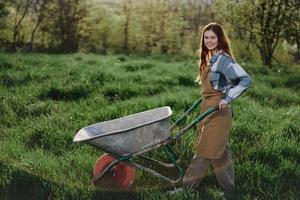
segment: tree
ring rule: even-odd
[[[290,45],[291,44],[296,44],[297,49],[295,57],[299,62],[300,58],[300,8],[300,1],[298,0],[299,1],[294,1],[294,6],[292,7],[299,9],[293,9],[290,16],[291,16],[290,19],[289,25],[285,28],[284,37]]]
[[[215,20],[211,7],[212,2],[209,0],[186,0],[181,7],[182,9],[182,16],[185,23],[184,29],[186,33],[193,36],[190,37],[198,41],[196,42],[192,42],[191,45],[194,51],[199,48],[200,36],[201,32],[199,29],[201,26]]]
[[[207,24],[210,20],[211,22],[211,16],[208,16],[206,12],[205,14],[205,11],[209,10],[209,4],[208,6],[205,2],[197,0],[187,0],[187,2],[182,5],[183,13],[183,18],[186,22],[187,20],[188,25],[186,28],[187,30],[192,31],[197,35],[199,34],[199,28],[201,24]]]
[[[5,21],[4,23],[5,18],[9,13],[6,6],[8,6],[5,4],[7,3],[3,1],[1,2],[0,3],[0,29],[4,29],[3,28],[5,25]]]
[[[122,10],[125,17],[124,22],[124,26],[123,30],[124,36],[123,51],[126,53],[128,53],[128,48],[129,50],[128,44],[129,32],[129,28],[131,16],[132,4],[131,0],[123,0]]]
[[[7,25],[6,21],[8,14],[9,16],[9,11],[8,11],[6,2],[5,1],[1,1],[0,4],[0,45],[1,45],[0,47],[2,47],[3,43],[4,43],[8,40],[7,39],[3,33],[2,35],[2,31],[5,30],[5,29]]]
[[[58,50],[65,52],[74,52],[78,50],[79,38],[80,38],[79,31],[79,27],[80,23],[86,14],[85,0],[54,0],[49,11],[49,15],[47,18],[51,19],[52,25],[52,29],[51,31],[52,37],[58,40]]]
[[[10,2],[11,6],[14,8],[15,12],[14,19],[13,36],[13,41],[14,49],[16,48],[17,42],[17,37],[19,33],[19,29],[26,15],[27,15],[32,2],[32,0],[14,0]]]
[[[248,37],[251,41],[258,49],[260,53],[263,63],[271,68],[271,63],[275,49],[279,41],[283,36],[283,34],[287,27],[289,26],[292,13],[296,11],[297,7],[294,7],[295,0],[253,0],[249,1],[229,0],[224,1],[217,1],[218,8],[223,10],[223,12],[219,12],[237,31],[242,30],[248,33]]]
[[[40,25],[43,21],[46,15],[47,5],[52,1],[50,0],[33,0],[32,5],[32,20],[35,21],[35,24],[33,29],[31,33],[30,46],[31,47],[29,47],[31,51],[33,50],[33,46],[35,34]]]

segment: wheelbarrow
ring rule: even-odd
[[[159,177],[173,184],[177,183],[183,178],[184,174],[183,168],[179,165],[179,158],[176,154],[171,144],[179,140],[182,135],[195,126],[208,115],[218,110],[218,106],[209,109],[195,119],[189,124],[180,130],[173,137],[171,134],[175,127],[197,107],[201,103],[202,99],[200,98],[185,112],[178,118],[172,126],[170,126],[169,118],[172,114],[171,108],[167,106],[157,108],[134,114],[120,118],[107,121],[90,125],[80,129],[74,138],[72,142],[83,142],[94,146],[102,150],[106,153],[99,158],[96,162],[93,169],[93,183],[97,184],[101,179],[105,177],[118,186],[126,188],[132,185],[135,179],[135,173],[137,168],[146,171],[154,176]],[[155,170],[145,167],[132,160],[137,157],[143,159],[156,163],[161,166],[168,168],[175,168],[178,173],[178,178],[173,179],[163,175]],[[158,148],[164,146],[169,163],[163,162],[144,155],[145,153]]]

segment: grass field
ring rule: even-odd
[[[0,54],[0,125],[1,129],[0,140],[0,199],[170,199],[166,191],[171,188],[165,181],[151,176],[143,171],[138,171],[134,187],[127,191],[119,191],[106,188],[96,188],[90,183],[93,164],[104,152],[89,145],[73,143],[73,138],[78,130],[87,125],[116,118],[162,106],[169,106],[173,109],[172,122],[198,98],[200,93],[199,86],[193,82],[197,71],[197,58],[180,58],[168,56],[158,56],[146,57],[119,55],[109,56],[90,54],[53,55],[45,54],[18,54]],[[271,71],[256,63],[239,63],[248,71],[254,81],[251,88],[232,104],[234,112],[234,122],[230,138],[230,143],[235,165],[237,190],[241,199],[300,199],[300,83],[300,65],[276,65]],[[175,194],[171,199],[224,199],[213,173],[210,170],[195,192]],[[183,137],[184,149],[176,149],[182,154],[183,166],[186,167],[193,155],[192,148],[195,132],[191,131]],[[165,156],[162,148],[148,154],[163,160]],[[191,120],[198,113],[194,113],[186,122]]]

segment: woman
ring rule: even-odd
[[[209,166],[212,165],[218,182],[226,194],[234,194],[235,189],[233,163],[231,157],[228,145],[229,134],[232,123],[232,113],[229,106],[231,102],[243,93],[251,85],[251,80],[249,76],[232,58],[228,42],[221,26],[216,23],[210,23],[204,27],[201,40],[200,49],[200,55],[201,61],[200,63],[198,80],[201,86],[202,101],[201,108],[201,113],[205,112],[208,108],[213,107],[218,105],[219,110],[212,114],[201,122],[197,128],[197,139],[195,143],[195,155],[190,164],[183,178],[182,182],[184,187],[189,189],[194,187],[198,184],[204,176]]]

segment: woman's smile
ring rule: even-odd
[[[204,35],[204,43],[208,50],[210,51],[214,51],[218,46],[218,38],[217,36],[213,31],[209,30],[205,32]]]

